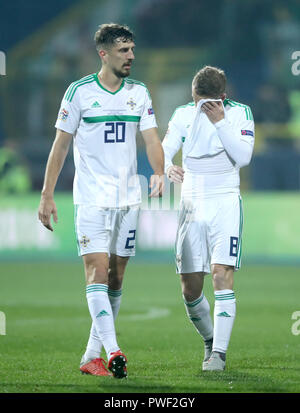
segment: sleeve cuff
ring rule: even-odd
[[[71,127],[68,127],[68,125],[62,124],[61,123],[57,121],[54,128],[59,129],[74,136],[76,132],[76,128],[74,131]]]
[[[145,130],[153,128],[157,128],[158,126],[155,118],[153,118],[153,114],[152,116],[145,119],[144,119],[140,122],[139,129],[141,132]]]
[[[214,124],[214,126],[218,129],[226,125],[226,120],[224,119],[226,118],[222,119]]]

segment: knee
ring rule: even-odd
[[[181,287],[184,300],[188,302],[191,302],[199,298],[202,292],[203,286],[203,276],[202,278],[200,274],[189,275],[181,274]]]
[[[190,286],[183,283],[182,284],[182,292],[184,300],[188,302],[191,302],[195,300],[195,293]]]
[[[128,262],[128,258],[120,257],[115,258],[117,259],[111,259],[109,267],[109,288],[116,290],[118,290],[122,288],[123,280],[127,263]]]
[[[118,290],[122,288],[123,279],[124,275],[124,272],[117,271],[116,268],[110,268],[109,271],[109,288],[113,289],[114,290]]]
[[[84,264],[85,268],[86,280],[87,285],[92,284],[100,283],[101,284],[108,284],[108,262],[105,260],[93,259],[89,258],[85,260]]]
[[[215,291],[216,290],[228,289],[232,289],[233,287],[233,267],[231,266],[218,264],[214,264],[212,267],[212,278]]]

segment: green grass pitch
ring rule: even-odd
[[[181,296],[179,281],[172,264],[140,264],[133,261],[128,266],[123,292],[123,300],[116,327],[119,344],[128,357],[128,380],[87,376],[79,374],[79,362],[87,341],[90,327],[90,318],[86,302],[82,263],[1,263],[0,311],[4,312],[6,317],[6,335],[0,335],[0,392],[5,393],[210,393],[295,393],[300,391],[300,335],[292,335],[292,313],[299,311],[300,269],[295,267],[244,266],[235,276],[235,291],[237,299],[237,315],[227,356],[227,367],[225,372],[201,372],[203,345],[193,326],[187,319]],[[205,291],[213,309],[213,294],[211,286],[211,276],[206,276]]]

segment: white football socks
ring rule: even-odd
[[[228,347],[233,325],[234,323],[236,312],[236,302],[235,295],[233,291],[228,289],[221,290],[215,291],[214,321],[213,346],[212,351],[217,351],[225,354]]]
[[[108,290],[108,294],[112,309],[113,313],[114,320],[116,319],[119,312],[120,307],[121,303],[122,293],[122,289],[118,290],[113,290],[109,288]]]
[[[90,331],[89,339],[87,344],[86,351],[84,356],[86,360],[97,358],[99,358],[101,353],[102,347],[102,343],[96,329],[94,322],[92,324]],[[118,314],[120,308],[122,295],[122,289],[118,290],[112,290],[108,288],[108,295],[112,310],[114,321]]]
[[[212,320],[210,314],[210,307],[208,302],[202,291],[201,296],[197,299],[191,302],[189,302],[184,299],[185,308],[188,316],[191,321],[200,335],[201,335],[204,340],[210,340],[213,336],[213,327]]]
[[[108,286],[104,284],[91,284],[86,287],[86,295],[89,309],[93,322],[89,342],[92,353],[96,353],[96,336],[98,336],[105,349],[108,359],[111,352],[119,350],[119,347],[117,343],[114,322],[114,317],[112,307],[108,295]],[[99,340],[98,342],[98,355],[99,353]]]

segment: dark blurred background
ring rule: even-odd
[[[300,160],[299,149],[300,127],[300,103],[299,76],[292,74],[292,55],[300,46],[300,2],[295,0],[244,0],[240,2],[232,0],[216,0],[212,2],[201,0],[90,0],[39,2],[35,0],[15,0],[14,2],[2,1],[0,23],[1,33],[0,48],[6,55],[6,76],[0,76],[0,190],[14,192],[41,189],[46,160],[55,134],[54,126],[61,98],[70,83],[100,68],[100,63],[94,47],[93,36],[99,24],[106,22],[118,22],[128,24],[136,34],[136,60],[131,76],[146,83],[151,93],[162,139],[166,130],[168,121],[175,107],[191,100],[191,80],[196,71],[204,64],[216,65],[226,70],[228,78],[228,97],[251,106],[256,124],[256,139],[255,154],[249,167],[241,171],[242,189],[255,190],[298,190],[300,185]],[[73,174],[73,163],[71,153],[64,168],[64,178],[58,181],[57,190],[71,190]],[[139,172],[147,176],[151,172],[145,156],[143,145],[139,139],[138,152]]]
[[[27,259],[29,252],[34,260],[52,251],[55,260],[60,253],[63,257],[75,257],[75,247],[71,193],[74,169],[71,149],[57,184],[56,199],[59,209],[60,223],[52,234],[37,221],[37,211],[46,163],[55,134],[55,124],[61,100],[70,83],[100,69],[100,62],[94,46],[94,34],[101,23],[116,22],[129,25],[136,34],[136,58],[130,77],[146,83],[151,94],[159,128],[160,138],[164,137],[170,117],[176,107],[191,101],[191,82],[194,75],[203,65],[214,65],[225,69],[228,78],[227,97],[251,107],[256,124],[255,147],[252,163],[241,171],[241,188],[245,204],[245,258],[254,262],[300,263],[300,222],[298,218],[300,206],[300,22],[300,0],[216,0],[212,2],[201,0],[73,0],[42,2],[35,0],[0,1],[0,4],[0,96],[0,259]],[[154,257],[149,251],[168,251],[168,263],[172,258],[177,221],[176,211],[167,207],[162,211],[147,210],[147,204],[140,215],[138,234],[138,258],[142,249],[147,259]],[[142,138],[138,134],[138,173],[147,177],[151,174]],[[180,164],[180,153],[174,161]],[[3,68],[3,55],[7,66]]]

